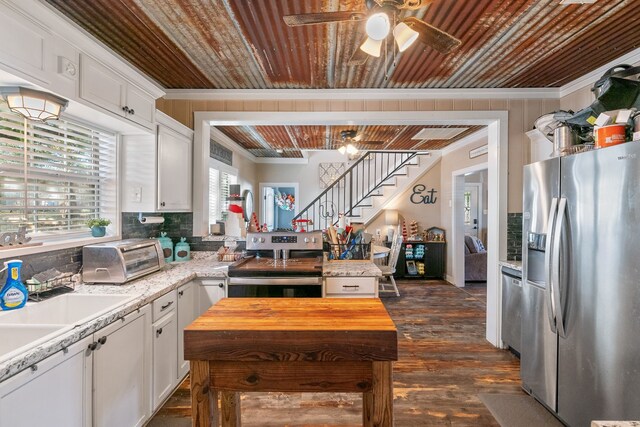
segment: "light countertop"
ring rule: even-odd
[[[213,252],[192,252],[193,259],[187,262],[170,264],[168,268],[123,285],[77,285],[74,292],[82,294],[119,294],[136,296],[133,300],[112,311],[106,313],[57,336],[13,358],[0,362],[0,381],[21,371],[28,367],[65,348],[111,323],[120,317],[124,316],[149,303],[166,293],[196,278],[222,278],[226,277],[227,266],[231,263],[218,262]]]
[[[502,260],[498,263],[502,266],[504,266],[515,270],[522,271],[522,261],[508,260]]]
[[[80,284],[75,287],[75,293],[84,294],[118,294],[134,296],[134,299],[114,310],[110,311],[57,336],[10,359],[0,362],[0,381],[5,379],[19,372],[101,329],[116,320],[151,302],[170,291],[196,278],[226,278],[229,262],[218,262],[214,252],[201,252],[193,251],[192,255],[193,259],[187,262],[169,264],[165,269],[123,285],[92,285]],[[323,273],[324,277],[341,276],[379,277],[383,274],[378,267],[370,261],[360,262],[323,262]]]
[[[347,276],[370,277],[382,277],[382,271],[371,261],[324,261],[323,266],[323,277],[342,277]]]

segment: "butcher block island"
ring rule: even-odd
[[[363,426],[393,426],[393,397],[392,362],[397,360],[397,330],[381,301],[376,298],[351,299],[287,298],[227,298],[221,300],[184,330],[185,358],[191,361],[192,421],[195,426],[240,426],[240,392],[352,392],[363,393]]]

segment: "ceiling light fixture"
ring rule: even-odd
[[[361,50],[374,57],[380,57],[382,45],[383,42],[389,34],[391,29],[391,25],[389,17],[386,13],[382,12],[371,15],[368,19],[365,26],[366,33],[368,37],[360,47]],[[401,22],[393,28],[393,36],[398,47],[399,52],[403,52],[413,44],[419,38],[419,33],[403,22]]]
[[[7,103],[11,111],[18,113],[31,120],[44,122],[50,120],[55,120],[59,119],[60,113],[69,105],[67,100],[47,92],[21,87],[0,87],[0,93]]]
[[[395,26],[393,31],[393,35],[398,47],[399,52],[403,52],[409,47],[418,39],[419,33],[411,28],[407,25],[402,22]]]
[[[391,27],[389,18],[387,14],[383,12],[372,14],[368,19],[366,23],[365,28],[368,37],[374,40],[381,40],[385,39],[388,35],[390,31]]]
[[[355,146],[349,143],[338,148],[339,153],[341,154],[345,154],[345,153],[353,155],[353,154],[357,154],[359,151]]]
[[[369,37],[360,47],[361,50],[370,55],[376,57],[380,57],[382,44],[382,40],[375,40]]]

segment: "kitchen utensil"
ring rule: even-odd
[[[604,148],[620,144],[626,142],[626,126],[621,124],[615,124],[617,125],[612,125],[600,127],[594,129],[595,143],[596,148]]]
[[[554,137],[553,144],[554,142],[554,150],[551,154],[552,157],[556,157],[562,154],[566,150],[578,143],[579,140],[575,132],[567,125],[562,125],[554,129],[553,133]]]

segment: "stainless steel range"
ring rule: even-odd
[[[247,233],[247,251],[249,256],[231,265],[229,269],[228,297],[322,297],[322,252],[323,246],[322,233],[318,231],[301,233],[289,232]]]

